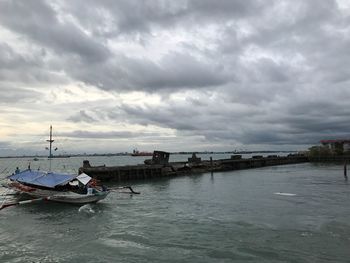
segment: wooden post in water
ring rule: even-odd
[[[344,177],[346,181],[348,179],[347,174],[347,162],[345,159],[344,166]]]

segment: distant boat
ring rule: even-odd
[[[135,157],[140,156],[153,156],[153,153],[151,152],[141,152],[136,149],[134,149],[132,154],[130,155]]]

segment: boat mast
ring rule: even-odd
[[[50,136],[49,140],[45,140],[50,143],[49,152],[50,170],[49,170],[51,173],[51,167],[52,151],[52,144],[54,141],[52,138],[52,125],[50,125]]]

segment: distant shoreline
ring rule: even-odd
[[[171,155],[175,155],[179,154],[190,155],[194,153],[197,154],[248,154],[267,153],[286,153],[299,152],[297,151],[217,151],[219,152],[213,151],[196,151],[186,152],[183,151],[179,152],[170,152]],[[69,154],[69,157],[65,155],[59,156],[61,155],[55,155],[54,158],[63,158],[77,157],[106,156],[106,157],[113,156],[131,156],[132,153],[124,152],[122,153],[107,153],[103,154],[98,153],[88,154]],[[0,156],[0,159],[13,158],[48,158],[48,156],[40,155],[19,155],[17,156]]]

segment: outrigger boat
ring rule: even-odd
[[[110,192],[106,187],[102,186],[98,187],[93,179],[89,176],[85,174],[75,175],[38,171],[34,171],[29,169],[22,172],[9,176],[7,186],[9,189],[14,190],[17,194],[27,196],[31,198],[43,198],[43,199],[57,202],[77,204],[84,204],[97,202],[105,198]]]
[[[8,195],[17,195],[17,201],[1,204],[0,210],[7,207],[41,201],[49,201],[73,204],[80,204],[80,205],[97,202],[104,199],[111,191],[117,191],[125,189],[129,191],[121,193],[137,194],[141,194],[135,191],[129,186],[116,187],[108,189],[104,185],[99,185],[97,180],[84,173],[79,175],[75,175],[38,171],[34,171],[29,169],[22,172],[8,176],[8,182],[2,185],[13,191],[14,192]]]
[[[84,173],[78,175],[74,175],[61,173],[51,172],[52,144],[52,126],[50,126],[50,139],[46,141],[50,142],[50,153],[49,157],[50,163],[50,171],[46,172],[37,170],[28,169],[21,172],[17,168],[15,173],[8,177],[7,176],[8,182],[2,185],[13,191],[12,195],[17,195],[21,201],[12,202],[8,203],[4,203],[0,206],[0,210],[6,207],[40,201],[50,201],[74,204],[82,204],[95,203],[105,198],[111,191],[115,190],[128,189],[133,194],[139,194],[139,192],[135,192],[130,186],[119,187],[108,189],[104,186],[99,184],[97,180]]]

